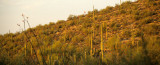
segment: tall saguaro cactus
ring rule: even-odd
[[[34,53],[35,51],[35,56],[38,61],[37,63],[40,64],[39,60],[38,59],[37,54],[34,48],[35,47],[33,47]],[[26,33],[25,31],[24,33],[25,35],[29,41],[29,42],[31,45],[32,46],[33,46],[32,43],[29,39],[29,38]],[[19,24],[17,24],[22,30],[23,32],[23,30]],[[35,65],[35,62],[34,63]]]
[[[90,53],[92,57],[92,31],[91,33],[91,48]]]
[[[102,23],[101,26],[101,48],[102,60],[103,62],[103,42],[102,31]]]

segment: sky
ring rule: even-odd
[[[94,4],[94,8],[100,10],[106,8],[108,6],[115,6],[115,4],[119,4],[120,2],[120,0],[0,0],[0,34],[10,33],[8,32],[10,31],[12,33],[19,32],[20,30],[20,28],[16,25],[19,24],[22,26],[23,24],[22,19],[23,21],[22,12],[25,16],[29,17],[29,22],[32,28],[40,24],[42,25],[49,24],[51,22],[57,22],[59,20],[67,20],[68,16],[71,15],[79,15],[84,14],[84,12],[92,11],[93,6]],[[121,0],[123,2],[128,0]],[[129,1],[133,1],[135,0],[131,0]],[[26,28],[28,28],[27,25]]]

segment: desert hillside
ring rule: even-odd
[[[89,13],[76,16],[74,15],[70,15],[67,20],[60,20],[56,22],[58,23],[51,22],[45,25],[39,25],[33,28],[30,28],[21,32],[13,33],[7,33],[3,35],[0,35],[0,65],[160,65],[160,0],[139,0],[135,2],[130,2],[128,1],[114,7],[109,6],[99,11],[96,8],[92,11],[87,11]],[[30,21],[25,21],[27,26],[27,23],[32,24]],[[23,25],[20,26],[23,28]]]

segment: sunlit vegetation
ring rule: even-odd
[[[56,22],[58,23],[51,22],[45,25],[39,25],[36,27],[27,29],[20,32],[14,33],[7,33],[3,35],[0,35],[0,65],[160,65],[160,7],[160,0],[139,0],[135,2],[126,1],[120,4],[122,5],[117,5],[114,7],[109,6],[99,11],[93,8],[93,11],[89,11],[88,14],[75,16],[76,15],[70,15],[67,20],[60,20]],[[23,25],[29,25],[29,21],[25,21],[27,22]]]

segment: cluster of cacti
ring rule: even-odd
[[[134,65],[141,63],[146,63],[145,59],[150,59],[151,57],[151,64],[152,60],[158,60],[156,59],[152,59],[153,56],[153,58],[157,58],[159,54],[156,54],[160,48],[157,48],[160,46],[157,46],[159,42],[159,37],[157,36],[158,32],[153,27],[153,32],[154,32],[153,36],[156,37],[155,40],[148,37],[152,36],[152,33],[148,33],[148,29],[147,32],[143,32],[146,30],[139,28],[137,27],[139,26],[133,26],[136,28],[134,29],[129,25],[131,24],[132,25],[139,24],[139,22],[135,22],[135,23],[131,21],[128,22],[128,17],[132,20],[129,15],[126,19],[125,16],[128,11],[123,5],[128,4],[132,4],[127,2],[127,3],[122,4],[123,9],[126,13],[121,14],[122,8],[118,8],[122,6],[116,5],[116,7],[115,8],[111,7],[107,8],[102,11],[94,11],[94,5],[93,8],[93,12],[86,15],[78,16],[78,19],[75,15],[75,19],[71,19],[66,21],[66,22],[50,24],[49,25],[41,26],[25,30],[25,26],[28,22],[28,26],[30,27],[29,23],[26,17],[22,17],[24,18],[24,27],[22,32],[17,34],[13,34],[13,42],[11,39],[10,35],[7,34],[3,36],[0,36],[0,39],[6,38],[6,40],[0,40],[1,44],[0,45],[0,51],[4,53],[1,53],[0,56],[3,59],[4,56],[7,55],[6,58],[10,57],[8,61],[12,60],[11,62],[15,62],[14,60],[19,61],[23,63],[22,61],[24,61],[25,65],[29,64],[26,62],[28,62],[32,63],[29,65],[45,65],[45,63],[49,65],[55,64],[60,65],[110,65],[136,64]],[[144,33],[144,34],[141,39],[140,37],[140,33],[141,34]],[[79,21],[80,21],[80,17],[81,19],[81,23],[75,23]],[[130,11],[136,12],[137,11],[133,10]],[[135,5],[135,9],[137,4],[133,4]],[[155,22],[151,24],[155,26],[152,24],[156,24]],[[144,28],[147,25],[143,25]],[[101,19],[100,21],[101,17],[102,15],[102,21]],[[120,33],[121,31],[125,33]],[[43,43],[41,45],[41,42],[45,42]],[[8,44],[10,43],[15,43],[13,44]],[[133,7],[129,7],[127,8],[131,8]],[[127,21],[127,22],[123,22],[123,21]],[[1,51],[1,49],[5,49],[3,50]],[[1,65],[1,61],[0,59],[0,63]],[[135,13],[132,14],[135,15]],[[74,24],[72,23],[75,22]],[[8,33],[11,34],[13,33]],[[36,37],[35,35],[36,32]],[[77,41],[75,42],[72,41]]]
[[[37,38],[33,30],[32,30],[28,21],[28,17],[25,17],[22,13],[22,16],[24,20],[23,19],[24,25],[24,31],[25,31],[25,22],[27,21],[28,25],[31,30],[31,31],[36,39],[37,43],[39,43]],[[42,59],[44,65],[46,65],[46,63],[42,53],[41,49],[40,47],[40,51]],[[29,36],[25,33],[27,32],[25,32],[24,33],[27,38],[28,39],[31,45],[31,49],[33,46],[30,40],[29,40]],[[25,46],[25,57],[27,53],[27,47],[26,49],[27,45],[26,47],[27,44],[23,45]],[[35,49],[33,48],[37,59],[38,61],[38,59]],[[21,27],[18,23],[17,25],[21,28]],[[23,33],[23,28],[22,31]],[[32,55],[32,50],[31,53]],[[26,20],[26,18],[27,18],[27,19]],[[39,62],[38,63],[39,65]]]

